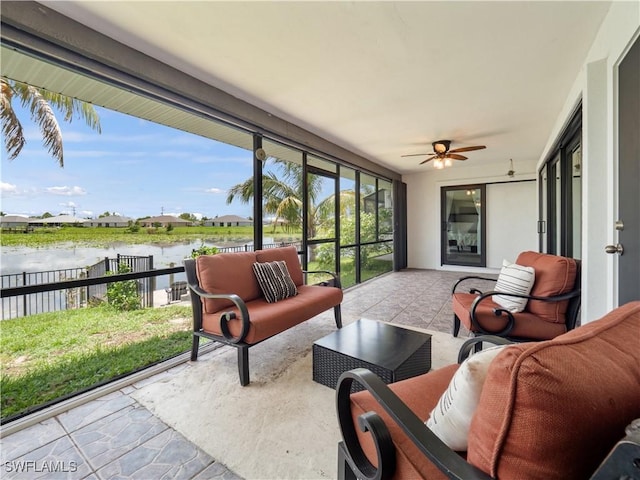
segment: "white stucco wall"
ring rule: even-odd
[[[537,217],[535,181],[492,184],[511,180],[506,174],[510,165],[506,160],[504,164],[487,167],[462,168],[455,166],[449,169],[439,170],[427,167],[424,172],[404,176],[403,181],[407,183],[408,213],[408,263],[410,268],[422,268],[473,271],[482,269],[441,265],[440,251],[440,201],[441,187],[472,184],[487,184],[487,247],[487,269],[494,270],[499,269],[503,258],[514,260],[520,251],[530,249],[537,250],[536,221]],[[526,163],[514,160],[515,175],[512,180],[528,180],[535,179],[535,159]]]
[[[537,216],[537,209],[536,181],[515,183],[487,185],[487,231],[490,235],[490,241],[487,241],[487,266],[499,269],[504,259],[514,262],[520,252],[529,250],[538,251]]]

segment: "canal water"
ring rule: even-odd
[[[153,264],[156,269],[182,265],[183,258],[190,257],[192,250],[204,245],[200,239],[188,242],[165,244],[147,244],[141,245],[115,244],[104,247],[96,247],[78,246],[71,244],[59,244],[37,248],[19,246],[3,247],[0,253],[0,269],[2,275],[66,269],[83,268],[100,262],[106,257],[115,259],[118,255],[153,256]],[[208,246],[219,246],[252,245],[252,240],[245,243],[241,241],[233,242],[209,240],[204,243]],[[169,276],[162,276],[157,278],[157,288],[162,289],[169,286]],[[174,281],[184,280],[184,274],[175,274]],[[271,243],[273,239],[265,239],[265,243]]]

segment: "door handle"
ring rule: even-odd
[[[605,248],[605,252],[609,254],[614,254],[618,253],[618,254],[622,255],[624,251],[624,249],[622,245],[618,243],[619,244],[613,245],[607,245]]]

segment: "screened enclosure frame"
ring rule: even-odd
[[[357,195],[354,208],[356,237],[355,242],[340,244],[341,220],[339,200],[335,204],[335,244],[336,272],[341,270],[340,257],[345,252],[354,252],[355,284],[363,280],[361,260],[381,244],[390,244],[389,258],[397,257],[395,239],[406,238],[406,222],[399,222],[399,207],[405,208],[403,217],[406,218],[406,204],[388,206],[392,216],[389,238],[381,239],[379,233],[380,226],[379,207],[375,202],[375,239],[361,241],[360,175],[368,175],[375,180],[376,196],[380,182],[389,184],[388,201],[394,201],[398,194],[393,190],[400,180],[400,175],[274,116],[162,63],[98,33],[44,6],[31,2],[23,2],[20,6],[10,1],[2,12],[1,44],[3,49],[3,75],[14,55],[22,55],[12,66],[18,72],[23,65],[19,62],[41,62],[53,72],[71,72],[80,81],[94,89],[115,89],[136,96],[141,103],[153,102],[184,115],[196,117],[208,123],[214,129],[223,129],[232,137],[235,130],[242,138],[243,145],[232,144],[251,151],[253,159],[254,213],[254,248],[262,248],[263,229],[261,200],[262,196],[263,163],[255,154],[267,141],[276,142],[302,153],[304,176],[315,169],[307,167],[307,158],[311,155],[336,165],[337,194],[342,170],[355,172],[355,188]],[[308,265],[307,247],[317,242],[309,240],[303,227],[302,265]],[[388,271],[406,266],[406,247],[399,250],[404,253],[404,262],[390,260]],[[53,81],[55,75],[43,75],[44,81],[36,86],[47,89],[47,81]],[[223,141],[202,131],[192,132],[184,127],[180,129],[219,141]],[[308,210],[303,210],[303,223],[307,221]],[[95,103],[108,109],[114,109],[109,104]],[[75,96],[69,92],[51,89],[55,92]],[[116,110],[136,116],[134,111]],[[28,78],[14,78],[29,84]],[[282,135],[282,131],[291,132],[290,136]],[[220,104],[212,103],[219,98]],[[165,124],[174,128],[181,126]],[[10,71],[5,76],[12,78]]]

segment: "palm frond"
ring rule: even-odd
[[[39,89],[29,86],[30,96],[31,101],[29,106],[32,119],[40,128],[43,138],[43,143],[49,152],[58,162],[61,167],[64,167],[62,133],[60,127],[53,110],[48,102],[40,93]]]
[[[69,122],[76,116],[81,118],[92,129],[101,134],[101,128],[98,114],[91,104],[21,82],[2,77],[2,126],[5,137],[5,147],[11,159],[15,159],[26,142],[24,138],[21,125],[16,116],[12,106],[13,98],[19,99],[22,106],[28,108],[33,120],[41,130],[44,145],[52,156],[56,159],[60,166],[64,166],[62,132],[53,110],[57,108],[63,115],[64,121]]]
[[[253,177],[250,178],[239,184],[235,185],[229,189],[226,200],[226,204],[231,204],[237,196],[241,200],[239,201],[246,204],[250,202],[254,196]]]
[[[22,126],[13,109],[11,102],[13,95],[13,91],[9,83],[3,77],[0,81],[0,88],[1,92],[0,101],[0,115],[2,127],[2,132],[4,137],[5,149],[7,151],[9,160],[15,159],[20,153],[26,142]]]

